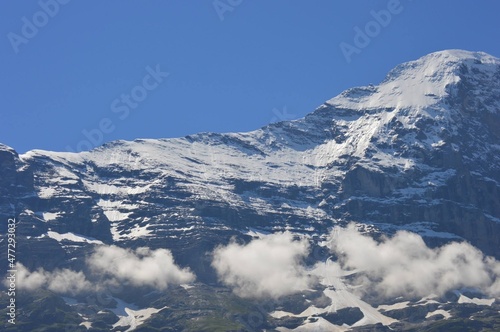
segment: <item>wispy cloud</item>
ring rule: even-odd
[[[148,248],[139,248],[134,251],[129,249],[121,248],[113,245],[111,246],[103,246],[97,247],[95,251],[87,260],[87,264],[94,273],[100,275],[107,277],[109,281],[115,280],[119,282],[129,282],[133,285],[138,286],[149,286],[159,289],[164,289],[171,284],[178,284],[192,282],[195,278],[194,274],[187,268],[181,268],[175,264],[174,259],[170,251],[166,249],[162,249],[152,250]]]
[[[437,248],[429,248],[418,234],[403,231],[397,233],[392,237],[383,237],[379,243],[367,235],[361,234],[353,224],[346,228],[337,228],[332,235],[330,249],[339,256],[339,260],[343,269],[354,269],[359,271],[357,282],[362,285],[361,289],[365,292],[375,291],[381,297],[410,296],[426,296],[432,294],[440,295],[448,291],[465,287],[478,288],[494,296],[500,296],[500,263],[491,257],[485,257],[481,251],[466,242],[453,242]]]
[[[259,239],[255,239],[249,243],[243,245],[233,242],[227,245],[216,248],[213,253],[212,265],[223,283],[233,288],[234,292],[242,297],[267,297],[276,298],[307,289],[310,283],[310,279],[302,262],[303,258],[308,254],[309,248],[307,239],[294,240],[291,233],[277,233]]]
[[[31,290],[42,288],[50,290],[56,293],[69,294],[74,295],[82,292],[91,290],[93,287],[82,272],[76,272],[69,269],[57,269],[51,272],[41,269],[31,272],[21,263],[17,263],[16,267],[17,273],[18,287],[22,289]]]
[[[139,248],[134,251],[114,246],[97,246],[94,251],[86,260],[87,266],[91,272],[86,275],[81,271],[75,271],[68,269],[57,269],[53,271],[47,271],[41,268],[31,272],[21,263],[16,264],[18,285],[19,289],[32,290],[43,288],[57,293],[74,295],[89,291],[98,291],[106,287],[126,283],[135,286],[147,286],[162,290],[173,284],[189,283],[195,280],[195,276],[188,268],[182,268],[175,264],[172,254],[169,250],[165,249],[152,250],[148,248]]]

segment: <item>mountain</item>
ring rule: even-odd
[[[133,328],[137,330],[201,330],[255,330],[311,327],[321,330],[386,330],[389,325],[396,330],[447,328],[445,324],[462,324],[475,314],[475,328],[498,328],[500,303],[475,290],[454,290],[431,300],[413,299],[401,306],[359,296],[349,290],[347,274],[323,290],[288,295],[274,303],[273,309],[257,309],[262,300],[248,299],[231,290],[214,268],[210,253],[236,239],[242,243],[284,231],[307,238],[312,251],[305,259],[309,268],[318,262],[329,262],[322,243],[333,227],[356,223],[359,229],[375,238],[405,230],[419,234],[429,248],[439,248],[453,241],[469,243],[494,259],[500,259],[500,60],[481,52],[446,50],[395,67],[380,84],[353,88],[326,102],[302,119],[271,124],[255,131],[243,133],[202,133],[174,139],[141,139],[108,143],[91,151],[76,153],[33,150],[21,155],[8,146],[0,145],[0,219],[16,218],[17,260],[29,271],[74,271],[89,274],[88,258],[97,247],[167,249],[179,267],[188,268],[196,278],[194,284],[168,287],[159,292],[141,286],[108,291],[106,300],[89,303],[81,295],[41,289],[20,292],[18,319],[28,331],[35,326],[31,319],[43,319],[46,330],[66,324],[86,330]],[[244,324],[235,317],[250,317],[257,312],[262,323]],[[41,309],[52,306],[65,313],[65,321]],[[328,309],[303,314],[310,304]],[[7,252],[6,236],[2,236],[1,247]],[[1,234],[7,233],[7,223],[1,222]],[[344,304],[334,308],[327,305],[338,300]],[[4,259],[2,269],[8,270]]]

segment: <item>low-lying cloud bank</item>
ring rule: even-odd
[[[136,286],[146,286],[161,290],[166,289],[169,285],[193,282],[196,276],[187,268],[181,268],[175,264],[171,251],[164,249],[152,250],[148,248],[139,248],[135,251],[113,246],[98,246],[92,254],[85,260],[91,273],[87,277],[82,271],[78,272],[68,269],[57,269],[51,272],[40,269],[30,272],[22,263],[17,263],[17,284],[20,289],[33,290],[43,288],[57,293],[74,295],[88,291],[98,291],[106,287],[119,285],[124,283]]]
[[[291,233],[277,233],[254,240],[247,244],[241,245],[233,242],[226,246],[218,247],[213,253],[212,265],[223,283],[233,288],[234,292],[241,297],[267,297],[276,298],[307,289],[310,283],[310,278],[307,273],[306,268],[302,263],[303,259],[308,255],[309,245],[307,239],[294,240]]]
[[[20,289],[33,290],[43,288],[58,293],[75,295],[81,292],[90,290],[92,288],[92,284],[88,281],[82,272],[76,272],[69,269],[58,269],[51,272],[41,269],[31,272],[21,263],[17,263],[16,266],[17,271],[16,276],[18,282],[17,285]]]
[[[481,251],[466,242],[453,242],[437,248],[428,248],[420,235],[404,231],[400,231],[390,238],[384,236],[380,243],[365,235],[361,234],[353,224],[346,228],[337,228],[331,233],[330,250],[339,256],[340,265],[344,269],[352,269],[360,271],[357,281],[363,285],[362,289],[366,292],[375,290],[380,296],[390,298],[397,296],[427,296],[431,294],[441,295],[448,291],[465,287],[477,288],[495,297],[500,297],[500,262],[491,257],[485,257]]]
[[[491,257],[485,257],[480,250],[465,242],[453,242],[437,248],[429,248],[418,234],[402,231],[391,237],[384,237],[378,242],[369,236],[358,231],[354,224],[345,228],[336,228],[330,233],[327,248],[339,259],[326,269],[324,263],[319,262],[314,266],[305,266],[302,259],[310,253],[307,239],[294,240],[291,233],[278,233],[262,237],[243,245],[235,243],[219,247],[214,251],[212,265],[215,269],[221,282],[232,288],[237,295],[244,297],[267,297],[276,298],[308,289],[314,282],[313,277],[325,278],[340,277],[350,271],[356,270],[354,284],[362,286],[352,288],[361,295],[378,295],[381,299],[402,296],[408,298],[443,294],[448,291],[467,287],[478,289],[493,297],[500,298],[500,262]]]
[[[175,264],[173,257],[170,251],[166,249],[162,249],[152,250],[148,248],[139,248],[134,251],[114,246],[101,246],[96,248],[95,252],[88,258],[87,264],[94,273],[98,275],[102,275],[118,282],[127,282],[135,286],[150,286],[160,290],[166,289],[169,284],[179,284],[192,282],[195,278],[194,274],[190,272],[187,268],[182,269]]]
[[[476,288],[493,297],[500,298],[500,262],[491,257],[484,256],[482,252],[468,243],[453,242],[437,248],[429,248],[418,234],[403,231],[377,241],[359,232],[354,224],[346,228],[336,228],[330,233],[327,248],[339,259],[326,269],[322,261],[313,266],[306,266],[303,259],[310,254],[309,240],[304,237],[297,239],[290,233],[277,233],[261,237],[246,244],[232,242],[225,246],[219,246],[212,253],[212,264],[221,282],[232,288],[238,296],[250,298],[277,298],[309,289],[317,279],[339,277],[352,270],[356,271],[354,283],[362,287],[354,287],[360,295],[371,294],[382,298],[407,297],[424,297],[432,294],[441,295],[448,291],[466,287]],[[75,295],[87,291],[96,291],[121,285],[144,286],[162,290],[173,284],[177,285],[194,281],[196,276],[187,268],[182,268],[175,264],[170,250],[142,248],[133,250],[112,246],[98,246],[86,261],[88,274],[61,268],[50,272],[40,269],[31,272],[18,262],[17,269],[18,288],[30,290],[44,288],[58,293]]]

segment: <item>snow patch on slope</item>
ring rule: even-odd
[[[81,235],[75,234],[70,232],[62,234],[54,231],[48,231],[47,233],[48,237],[53,239],[59,242],[64,241],[77,242],[81,242],[93,244],[103,244],[103,242],[99,240]]]
[[[113,323],[113,328],[120,327],[130,327],[125,331],[132,331],[141,325],[149,318],[154,314],[168,307],[158,308],[151,308],[139,309],[134,305],[125,302],[119,299],[114,298],[117,303],[117,307],[114,309],[110,309],[120,318],[114,325]]]
[[[425,317],[426,319],[435,315],[440,315],[444,316],[444,319],[447,319],[451,317],[451,316],[450,312],[442,309],[439,309],[432,312],[427,313],[426,317]]]
[[[358,307],[362,312],[364,317],[352,325],[352,327],[381,323],[384,325],[389,325],[398,321],[380,313],[378,310],[362,300],[352,292],[350,288],[342,279],[354,272],[348,272],[341,270],[337,263],[327,260],[326,263],[318,263],[310,273],[320,278],[320,282],[325,288],[323,292],[327,297],[331,299],[331,304],[324,308],[319,308],[313,305],[308,308],[299,314],[295,314],[283,311],[275,311],[271,313],[272,317],[279,318],[287,316],[294,317],[307,317],[308,319],[317,318],[312,316],[324,313],[335,312],[340,309],[352,307]],[[318,328],[321,330],[325,328],[329,331],[345,331],[348,325],[341,326],[335,325],[321,318],[314,322],[308,320],[301,326],[293,331],[312,331]],[[282,328],[281,331],[289,331]]]
[[[55,220],[63,213],[59,212],[53,213],[51,212],[43,212],[42,214],[44,221],[48,221]]]
[[[495,301],[495,299],[494,298],[488,299],[470,298],[462,294],[460,294],[460,296],[457,302],[460,303],[470,303],[478,305],[491,306]]]
[[[103,212],[106,216],[110,222],[120,221],[125,220],[127,219],[131,212],[128,212],[124,213],[117,210],[106,210],[108,211],[103,211]]]

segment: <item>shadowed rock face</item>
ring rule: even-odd
[[[1,172],[0,183],[0,214],[3,217],[12,217],[15,213],[14,207],[19,197],[33,192],[33,176],[27,167],[23,167],[18,155],[13,149],[2,144],[0,144],[0,168]],[[3,222],[1,227],[5,226]]]

